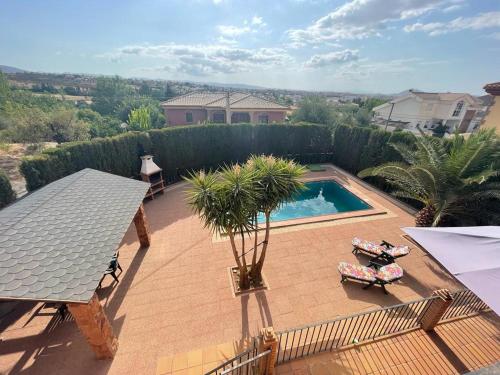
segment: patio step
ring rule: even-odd
[[[157,359],[157,364],[156,375],[169,375],[175,372],[184,373],[191,375],[202,375],[220,365],[229,359],[234,357],[248,348],[249,342],[245,341],[234,341],[226,343],[215,345],[201,349],[169,356],[162,356]]]

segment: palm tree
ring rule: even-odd
[[[254,171],[256,178],[256,189],[258,193],[256,200],[257,211],[254,220],[255,224],[254,235],[254,250],[252,259],[251,272],[252,279],[256,282],[260,282],[262,278],[262,270],[266,255],[269,242],[270,228],[270,214],[282,204],[288,201],[297,193],[304,188],[304,184],[299,180],[305,172],[305,168],[296,164],[291,161],[271,156],[253,156],[246,162],[246,167]],[[265,218],[265,233],[260,254],[257,261],[258,245],[258,233],[257,212],[263,213]]]
[[[193,173],[186,180],[190,183],[191,187],[188,192],[188,202],[199,215],[205,226],[220,234],[224,234],[229,237],[234,258],[239,271],[239,289],[249,289],[251,282],[256,286],[262,281],[261,273],[264,262],[269,241],[270,223],[270,213],[283,202],[291,198],[294,193],[300,190],[303,186],[299,179],[304,172],[303,168],[290,161],[270,156],[252,156],[243,166],[237,165],[222,168],[219,172],[206,172]],[[259,212],[263,212],[266,219],[265,239],[262,243],[258,243],[259,228],[257,220]],[[253,247],[249,248],[245,240],[254,235]],[[252,261],[249,266],[245,255],[253,251]],[[262,248],[258,257],[258,249],[261,244]]]
[[[239,272],[239,289],[249,289],[250,283],[245,254],[245,234],[253,230],[254,223],[253,219],[256,208],[256,192],[253,172],[247,168],[243,168],[238,165],[230,167],[225,167],[219,172],[211,172],[207,173],[201,172],[192,174],[186,180],[191,184],[191,188],[188,192],[188,202],[199,215],[205,226],[220,234],[227,234],[230,240],[233,253]],[[241,256],[236,243],[236,238],[239,234],[241,242]]]
[[[424,206],[416,215],[416,226],[440,226],[452,219],[462,223],[473,222],[481,215],[496,221],[500,219],[500,213],[493,211],[495,206],[487,204],[492,200],[500,200],[500,181],[499,143],[493,131],[479,131],[466,139],[456,134],[450,143],[424,135],[417,137],[415,147],[404,144],[390,144],[402,156],[403,162],[391,162],[372,168],[365,169],[358,174],[360,177],[377,176],[384,178],[395,189],[392,194],[398,197],[420,202]]]

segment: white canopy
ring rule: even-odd
[[[402,229],[439,261],[445,268],[487,304],[500,316],[500,226],[479,226],[477,227],[451,227],[431,228],[409,227]]]

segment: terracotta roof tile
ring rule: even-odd
[[[215,108],[225,108],[226,104],[226,97],[227,93],[222,92],[218,93],[204,92],[195,92],[176,97],[162,103],[164,107],[189,106]],[[248,93],[232,92],[230,95],[230,103],[231,109],[279,109],[286,110],[290,108],[274,102]]]

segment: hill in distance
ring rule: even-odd
[[[10,66],[2,65],[0,65],[0,71],[3,73],[19,73],[26,72],[25,70]]]

